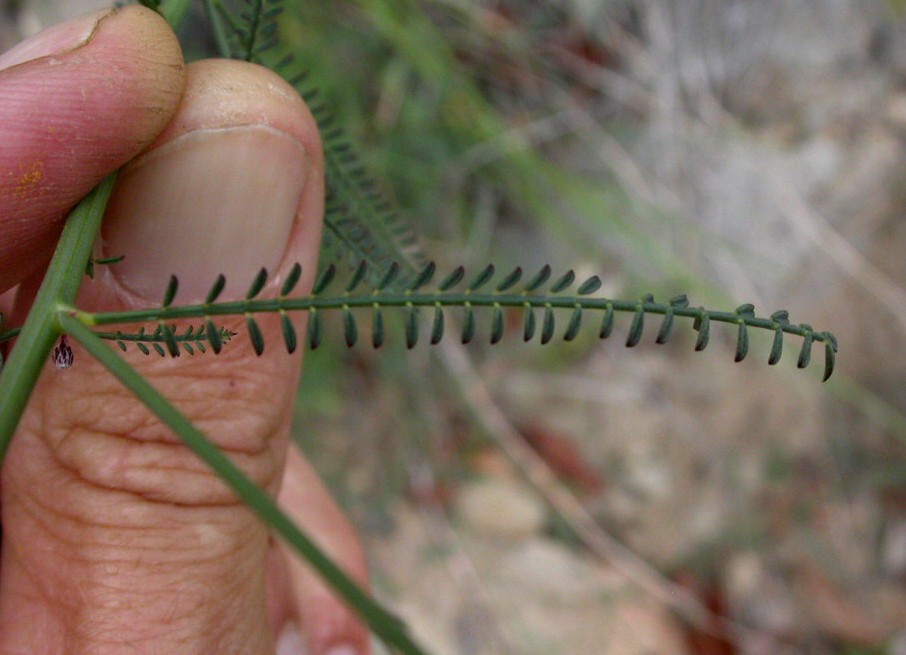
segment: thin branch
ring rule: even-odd
[[[614,312],[632,313],[633,317],[626,346],[636,346],[643,335],[645,314],[664,316],[656,342],[665,343],[671,334],[675,317],[693,318],[693,329],[699,332],[695,350],[703,350],[709,342],[710,325],[715,322],[728,323],[737,327],[736,362],[742,361],[748,352],[748,328],[771,330],[776,335],[769,363],[777,364],[782,354],[784,333],[803,337],[798,366],[805,369],[811,360],[811,349],[815,342],[823,342],[825,354],[825,381],[833,374],[838,343],[832,333],[816,331],[807,324],[791,324],[786,310],[775,312],[768,318],[757,317],[751,304],[741,305],[731,312],[691,307],[686,296],[676,296],[666,303],[655,302],[651,293],[635,301],[590,296],[602,286],[596,275],[579,284],[574,294],[564,293],[576,280],[571,270],[550,285],[545,293],[533,294],[550,280],[551,268],[546,266],[518,292],[510,289],[523,272],[518,268],[498,283],[495,290],[482,291],[494,276],[494,267],[489,265],[463,290],[451,291],[463,278],[463,268],[458,268],[431,293],[419,290],[434,274],[434,263],[428,265],[406,289],[385,289],[397,267],[392,267],[373,291],[350,294],[366,275],[367,265],[362,261],[342,295],[321,295],[333,279],[334,267],[329,267],[316,282],[313,294],[299,298],[287,298],[284,291],[277,298],[240,300],[220,303],[213,302],[223,283],[223,277],[218,277],[205,304],[178,306],[170,305],[179,282],[173,277],[161,306],[144,310],[92,313],[80,311],[76,314],[85,325],[102,325],[157,321],[161,325],[176,319],[203,318],[208,326],[208,338],[217,353],[220,345],[211,319],[218,316],[245,315],[249,335],[258,354],[264,351],[264,338],[252,315],[259,313],[279,313],[283,318],[284,339],[290,352],[295,348],[297,336],[291,322],[284,319],[287,311],[309,311],[312,315],[308,330],[308,344],[314,349],[322,342],[321,311],[342,311],[346,344],[351,347],[358,341],[359,332],[353,309],[369,309],[373,312],[372,343],[377,347],[384,342],[382,311],[387,308],[402,309],[407,315],[406,342],[410,349],[419,342],[416,309],[431,309],[436,317],[430,343],[438,343],[444,336],[444,308],[461,307],[465,314],[461,341],[467,344],[475,335],[475,308],[484,307],[493,310],[491,343],[496,343],[503,334],[503,307],[519,308],[525,315],[524,340],[530,341],[535,335],[535,311],[543,311],[542,345],[550,342],[555,330],[555,310],[570,311],[569,325],[562,337],[567,341],[574,339],[580,330],[584,312],[602,312],[604,318],[598,335],[604,339],[612,333]],[[162,331],[173,355],[178,351],[170,329]],[[267,276],[263,269],[253,285],[258,292]]]
[[[896,322],[901,332],[906,335],[906,289],[882,271],[861,253],[820,213],[812,209],[788,181],[775,176],[774,183],[774,191],[778,206],[795,230],[808,239],[854,280],[860,284]]]

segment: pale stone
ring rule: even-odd
[[[455,501],[457,516],[467,528],[479,535],[512,539],[524,538],[540,532],[544,526],[546,518],[546,511],[541,501],[525,486],[515,481],[493,478],[468,484],[461,489]]]
[[[906,655],[906,628],[892,638],[889,645],[889,651],[890,655]]]
[[[887,119],[897,128],[906,129],[906,93],[899,93],[894,95],[887,101],[886,110]]]
[[[562,605],[584,603],[602,593],[602,582],[595,567],[564,545],[548,538],[536,537],[511,549],[502,560],[500,568],[501,575],[533,595],[538,595]]]
[[[884,568],[890,575],[895,576],[906,574],[906,520],[900,520],[896,521],[892,520],[885,529],[882,552],[882,560]]]
[[[726,565],[723,577],[724,589],[731,612],[735,616],[759,628],[763,628],[775,633],[793,633],[796,629],[797,608],[785,582],[767,567],[759,554],[753,551],[744,551],[731,557]]]

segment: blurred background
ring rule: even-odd
[[[280,29],[370,166],[422,236],[426,252],[442,269],[544,265],[601,276],[611,298],[689,294],[694,304],[725,310],[750,301],[762,316],[779,309],[839,338],[838,373],[821,385],[822,353],[805,372],[794,368],[799,340],[791,338],[782,364],[768,368],[769,336],[754,334],[748,360],[733,364],[734,331],[715,329],[708,351],[694,354],[692,326],[682,321],[669,345],[655,345],[652,327],[635,350],[624,349],[626,316],[611,340],[599,341],[590,326],[572,343],[522,344],[520,324],[497,346],[403,348],[401,333],[376,353],[363,346],[347,351],[339,335],[307,358],[297,417],[298,439],[361,531],[371,557],[375,588],[436,654],[665,655],[906,655],[906,178],[906,3],[896,0],[706,0],[416,1],[289,2]],[[106,3],[24,0],[5,3],[0,48],[61,19]],[[189,57],[202,56],[208,41],[190,25]]]

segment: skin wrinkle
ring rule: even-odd
[[[96,576],[97,584],[92,581],[91,588],[93,592],[107,590],[108,594],[92,593],[90,600],[93,609],[121,609],[125,601],[121,592],[125,591],[131,594],[145,595],[148,590],[143,585],[146,580],[147,574],[129,575],[130,571],[119,564],[113,575]],[[194,581],[188,583],[184,572],[188,562],[183,565],[162,566],[160,571],[155,577],[154,591],[165,592],[161,595],[170,599],[167,603],[168,607],[178,602],[188,609],[193,610],[200,609],[207,602],[206,598],[185,593]],[[230,583],[220,588],[219,595],[230,597],[232,593],[237,593],[246,586],[245,578],[250,576],[254,577],[258,574],[248,566],[244,569],[234,568],[231,572]],[[132,564],[136,570],[144,563],[137,561],[126,561],[122,564]],[[175,613],[182,615],[192,613],[178,608]],[[199,564],[209,564],[207,561]]]
[[[57,444],[53,449],[55,462],[64,471],[68,472],[74,482],[102,491],[122,492],[151,503],[190,507],[244,507],[244,503],[186,447],[180,444],[122,444],[124,437],[119,434],[102,434],[93,428],[70,431],[64,440],[71,435],[76,442],[74,455]],[[232,455],[231,460],[257,484],[270,488],[274,486],[276,462],[269,448],[258,456]],[[81,457],[78,451],[85,445],[85,437],[95,441],[111,440],[120,452],[119,461],[98,463]],[[161,450],[159,464],[141,457],[133,463],[136,448],[143,445],[156,447]],[[103,442],[99,449],[109,450],[109,446],[105,449]],[[175,456],[168,457],[168,451]]]
[[[54,619],[58,623],[62,625],[67,633],[73,629],[70,618],[76,616],[71,610],[79,605],[80,599],[71,600],[73,593],[62,596],[56,590],[47,584],[47,578],[44,571],[34,572],[25,565],[21,570],[22,574],[32,583],[24,587],[32,592],[21,594],[22,600],[37,600]],[[58,558],[66,561],[68,557],[57,554]]]
[[[255,456],[262,456],[272,449],[271,442],[291,412],[290,402],[287,398],[262,396],[260,389],[265,386],[269,373],[259,366],[227,368],[231,373],[227,378],[213,376],[200,358],[193,362],[184,362],[185,356],[180,361],[162,360],[154,368],[165,366],[173,371],[169,377],[161,377],[160,371],[146,371],[162,389],[182,389],[181,397],[172,399],[185,414],[193,417],[201,430],[215,439],[219,446],[231,454]],[[40,434],[50,443],[62,445],[75,429],[82,427],[119,434],[128,439],[166,443],[182,443],[106,372],[99,372],[97,384],[86,394],[79,390],[65,388],[67,372],[50,369],[45,374],[54,390],[40,395],[45,404],[39,411],[27,413],[32,417],[47,417],[51,424],[34,425],[27,423],[29,431]],[[76,365],[99,367],[83,352],[76,350]],[[231,397],[226,413],[223,405],[212,406],[211,396]],[[243,439],[240,435],[257,435],[253,441]]]
[[[162,377],[160,371],[146,371],[162,388],[184,390],[179,397],[173,399],[183,412],[194,417],[204,433],[217,437],[229,431],[250,434],[272,435],[291,411],[288,398],[261,396],[260,389],[265,386],[270,373],[258,366],[231,369],[228,377],[213,377],[199,357],[196,364],[182,361],[161,360],[160,364],[175,369],[170,377]],[[86,394],[66,388],[66,371],[49,370],[45,376],[54,378],[50,383],[56,389],[42,395],[46,406],[33,414],[53,417],[54,425],[29,426],[30,430],[47,433],[52,429],[65,430],[78,425],[88,425],[143,441],[179,443],[132,395],[107,374],[99,371],[97,384]],[[220,437],[218,444],[230,453],[259,455],[268,449],[266,438],[248,442]],[[213,406],[209,399],[217,396],[231,399],[226,416],[223,405]],[[95,365],[86,354],[76,349],[76,365]]]
[[[159,531],[168,534],[171,529],[182,529],[193,526],[198,520],[192,517],[200,516],[216,527],[219,522],[218,516],[222,516],[223,525],[228,526],[234,521],[237,511],[251,521],[251,516],[231,493],[228,502],[203,506],[168,503],[148,500],[137,494],[92,484],[77,476],[61,477],[59,473],[46,487],[46,493],[18,495],[19,504],[38,521],[41,516],[53,517],[52,526],[46,526],[49,532],[55,534],[57,541],[66,541],[63,530],[71,529],[79,534],[87,527],[102,529],[118,529],[130,534],[141,532],[145,514],[157,506],[168,507],[180,513],[171,515],[172,524]],[[218,510],[216,515],[209,514],[213,508]],[[32,506],[37,507],[40,511],[29,510]],[[61,494],[65,502],[58,502]],[[120,511],[111,512],[111,507]],[[80,543],[77,539],[71,546]]]
[[[89,114],[93,125],[101,125],[110,120],[123,119],[121,105],[107,107],[107,103],[94,100],[114,93],[133,94],[136,101],[129,103],[129,109],[139,115],[144,114],[155,116],[171,113],[175,102],[181,97],[183,66],[166,66],[178,74],[169,76],[174,83],[164,86],[135,75],[137,71],[159,71],[161,61],[169,61],[169,56],[159,58],[147,58],[143,61],[132,61],[127,65],[111,65],[106,60],[102,67],[91,58],[67,58],[60,60],[60,65],[47,70],[40,81],[27,76],[21,85],[7,83],[3,100],[11,115],[4,120],[21,136],[27,136],[46,143],[48,153],[53,154],[70,139],[80,139],[83,143],[102,142],[110,145],[110,135],[78,131]],[[55,133],[33,129],[34,95],[53,95],[57,104],[76,105],[55,127]],[[76,71],[85,82],[77,88],[62,83],[63,79],[72,76]],[[109,146],[100,151],[108,154],[102,161],[121,158]],[[19,66],[41,65],[40,59]],[[129,47],[129,56],[135,59],[134,47]],[[16,148],[23,148],[22,141],[18,139]],[[22,112],[16,113],[16,107],[21,106]],[[2,72],[7,74],[17,66]],[[122,139],[121,144],[131,143]]]
[[[55,132],[40,131],[20,132],[27,139],[18,143],[16,148],[29,152],[41,152],[43,156],[51,158],[57,166],[65,168],[72,160],[73,153],[81,154],[76,161],[82,162],[92,162],[93,166],[104,165],[108,167],[118,161],[122,156],[120,152],[127,152],[135,150],[136,141],[126,136],[116,139],[116,133],[111,134],[100,129],[100,124],[94,128],[98,131],[93,133],[87,129],[85,117],[89,111],[88,107],[74,107],[71,114],[55,125]],[[20,121],[23,129],[34,124],[34,116],[23,115]],[[55,102],[62,104],[74,104],[64,95],[55,93]],[[7,125],[13,129],[3,130],[12,133],[15,129],[15,113]],[[106,111],[97,112],[92,105],[91,114],[100,113],[98,120],[104,120]],[[95,85],[110,85],[108,81],[99,78],[93,81]],[[106,118],[115,121],[115,116],[111,111]],[[56,80],[54,85],[47,85],[52,88],[60,86],[60,82]],[[134,111],[137,107],[131,107],[129,113],[140,113]],[[96,102],[87,103],[81,100],[79,104],[99,104]],[[82,131],[76,136],[71,133],[76,130]],[[82,153],[97,153],[88,156]]]
[[[122,532],[140,532],[139,529],[118,530],[118,525],[109,530],[99,531],[99,535],[96,539],[87,538],[75,544],[83,550],[101,554],[103,557],[94,556],[86,560],[97,566],[115,569],[126,564],[153,563],[158,573],[171,572],[181,576],[187,566],[210,567],[213,554],[214,559],[225,558],[252,548],[259,538],[248,531],[225,533],[218,539],[218,546],[201,549],[189,540],[179,540],[171,546],[162,549],[159,545],[145,545],[146,538],[137,539],[135,535],[121,536]],[[147,553],[156,557],[140,561],[135,557],[117,557],[116,555],[126,549],[130,552]],[[203,552],[204,556],[190,557],[197,552]]]
[[[159,598],[179,599],[188,598],[192,594],[183,594],[184,589],[192,587],[192,582],[185,579],[186,566],[173,563],[173,575],[169,575],[168,567],[155,566],[152,586],[147,577],[138,575],[133,578],[126,578],[135,582],[128,588],[143,596],[155,588],[165,591]],[[93,575],[80,583],[75,593],[70,595],[68,605],[73,608],[103,609],[108,605],[104,601],[104,594],[97,593],[105,588],[110,588],[110,584],[100,584],[100,581],[109,579],[109,575],[105,574],[98,577]],[[96,642],[97,630],[85,630],[86,626],[103,624],[105,618],[103,613],[97,619],[85,621],[84,615],[76,622],[68,621],[68,626],[74,635],[87,637],[89,643]],[[59,595],[48,590],[46,586],[49,581],[42,574],[32,587],[47,601],[49,607],[58,606],[61,599]],[[232,584],[224,587],[228,593],[244,588],[243,576],[254,575],[255,566],[247,566],[245,571],[231,570],[231,577]],[[261,552],[260,544],[253,543],[255,539],[249,539],[234,547],[242,549],[248,547],[252,553]],[[212,566],[210,559],[199,561],[202,566],[193,570],[203,579],[209,575],[204,571]],[[185,617],[191,632],[191,613],[176,608],[176,616]],[[120,603],[106,608],[115,614],[122,607]],[[115,622],[111,628],[116,632],[122,632],[122,627]],[[244,556],[238,561],[249,562],[255,558]],[[197,598],[196,605],[200,606],[206,601],[202,598]],[[167,607],[172,614],[175,610],[169,600]],[[267,536],[260,536],[256,539],[265,541]],[[133,559],[130,563],[137,567],[138,562]],[[219,553],[223,557],[232,553]],[[170,623],[170,627],[174,627],[174,622],[165,622]],[[62,616],[68,616],[64,610]],[[92,590],[91,595],[85,590]]]
[[[193,603],[185,603],[185,595],[177,585],[169,594],[177,601],[168,604],[164,609],[160,623],[168,626],[166,637],[155,635],[154,632],[136,635],[135,626],[124,626],[117,620],[111,621],[104,613],[99,617],[83,617],[83,621],[74,627],[75,638],[96,648],[105,645],[122,647],[134,644],[144,652],[150,642],[162,644],[164,648],[189,647],[199,642],[216,643],[223,640],[223,633],[229,634],[233,628],[229,625],[219,625],[217,621],[205,626],[206,634],[200,637],[196,627],[191,621],[205,605],[204,599],[199,599]],[[232,598],[232,603],[241,604],[235,598],[235,590],[230,589],[226,595]],[[225,614],[236,616],[233,610]],[[226,651],[218,649],[213,652],[221,653]],[[237,583],[236,588],[242,588],[242,584]]]
[[[151,531],[140,524],[127,525],[112,523],[96,522],[88,523],[66,512],[59,510],[51,504],[42,503],[40,495],[23,498],[26,502],[20,503],[21,511],[33,524],[44,532],[48,538],[45,542],[54,546],[63,545],[63,557],[74,562],[87,563],[95,562],[98,558],[86,558],[83,553],[92,552],[103,553],[106,549],[115,552],[125,550],[147,550],[157,553],[166,541],[168,548],[162,552],[168,555],[176,554],[180,543],[172,544],[172,531],[157,529],[150,534],[153,538],[157,532],[158,539],[146,546],[149,539],[146,533]],[[91,533],[85,530],[86,526],[92,528]]]
[[[75,524],[80,538],[70,540],[57,525],[51,526],[48,521],[41,519],[32,511],[28,516],[49,538],[48,543],[64,545],[63,551],[57,550],[53,556],[69,563],[87,564],[102,569],[113,568],[121,575],[124,565],[132,565],[137,571],[139,565],[153,564],[158,581],[164,579],[163,575],[172,572],[175,581],[183,578],[187,566],[197,571],[212,567],[212,560],[219,560],[246,551],[255,552],[257,544],[263,537],[250,530],[222,532],[215,547],[206,543],[207,548],[199,549],[197,544],[188,539],[172,541],[172,535],[158,529],[161,543],[147,544],[147,538],[134,533],[142,533],[141,527],[102,526],[110,529],[94,530],[95,538],[88,536],[81,538],[81,525],[66,516],[61,517],[64,521]],[[131,553],[146,553],[147,557],[117,557],[124,550]]]
[[[93,621],[81,627],[78,632],[88,635],[87,641],[94,647],[102,646],[115,647],[118,653],[122,648],[129,648],[138,653],[148,653],[147,637],[136,637],[128,631],[124,631],[120,625],[107,626],[99,621]],[[184,637],[178,637],[174,635],[168,635],[168,640],[175,646],[187,646],[197,639],[194,635],[188,634]],[[174,605],[173,610],[168,618],[174,623],[180,618],[179,607]],[[153,652],[158,652],[156,646],[152,644]],[[190,630],[184,631],[191,634]]]

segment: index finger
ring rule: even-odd
[[[185,80],[183,58],[176,36],[159,14],[138,5],[90,14],[39,33],[0,56],[0,188],[0,294],[47,263],[67,211],[99,181],[138,154],[164,129],[178,106]]]

